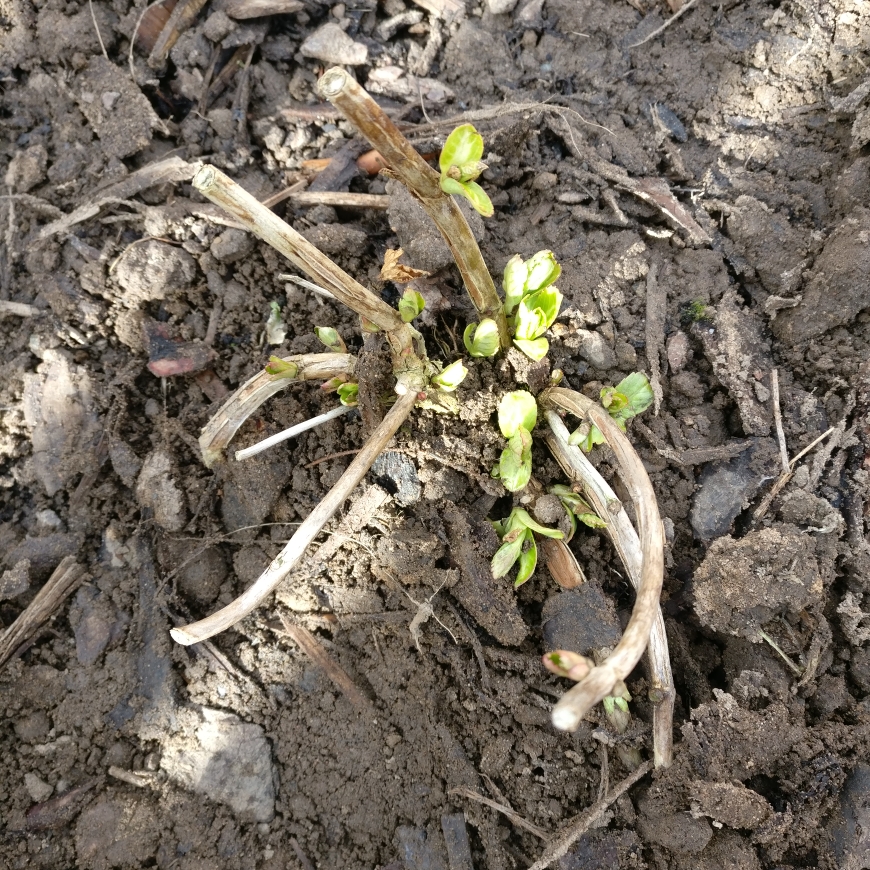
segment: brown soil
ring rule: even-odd
[[[642,778],[561,860],[562,868],[870,868],[870,604],[867,486],[870,463],[870,108],[867,81],[870,17],[860,0],[821,3],[701,2],[650,42],[632,48],[672,13],[653,0],[523,0],[507,15],[470,0],[464,14],[445,21],[404,0],[305,3],[299,12],[235,20],[240,4],[213,0],[155,70],[135,51],[136,85],[128,68],[129,41],[143,6],[124,1],[0,0],[0,163],[6,178],[0,205],[0,485],[0,627],[13,622],[66,554],[87,566],[86,582],[0,673],[0,866],[11,868],[505,868],[528,867],[543,851],[543,841],[496,811],[450,792],[461,785],[499,801],[550,835],[625,776],[631,747],[649,757],[651,709],[642,665],[628,681],[634,723],[621,738],[595,713],[572,735],[554,731],[548,713],[567,685],[541,668],[547,614],[559,613],[560,629],[583,635],[584,596],[561,592],[542,568],[516,592],[487,572],[497,542],[486,520],[506,516],[511,502],[489,472],[501,449],[493,414],[501,393],[548,377],[518,355],[473,363],[455,416],[418,411],[322,539],[339,530],[328,559],[309,558],[269,602],[206,649],[174,645],[168,628],[217,610],[250,584],[349,463],[364,434],[358,415],[341,418],[250,461],[205,468],[196,438],[224,397],[277,354],[318,352],[314,326],[334,325],[357,350],[362,338],[348,311],[279,277],[289,266],[273,251],[205,211],[182,162],[207,158],[262,198],[306,178],[311,189],[392,194],[390,212],[282,204],[276,209],[349,272],[396,302],[395,287],[377,282],[384,251],[403,244],[409,265],[429,270],[422,330],[434,357],[453,360],[472,312],[445,249],[409,199],[353,163],[365,147],[313,94],[327,51],[340,51],[424,152],[437,151],[452,118],[471,119],[485,135],[494,217],[475,226],[494,277],[513,254],[552,248],[562,266],[563,313],[552,330],[550,364],[590,396],[634,370],[661,372],[662,406],[629,427],[658,495],[669,543],[663,600],[676,683],[675,765]],[[303,383],[278,394],[237,435],[241,447],[335,405],[335,398]],[[624,619],[633,598],[606,539],[585,529],[570,544],[586,573]],[[771,392],[771,370],[778,370],[784,437],[791,457],[831,427],[760,518],[752,517],[781,471]],[[286,635],[279,614],[308,629],[354,684],[342,687]],[[676,222],[628,188],[641,179],[666,181]],[[278,347],[263,340],[271,301],[281,304],[287,335]],[[563,482],[557,464],[536,444],[534,472],[543,484]],[[145,186],[133,172],[174,157],[173,171]],[[158,378],[167,360],[194,373]],[[334,158],[319,178],[304,161]]]

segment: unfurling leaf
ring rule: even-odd
[[[537,563],[537,545],[532,534],[527,532],[525,538],[529,545],[528,548],[521,552],[518,561],[518,573],[514,583],[515,588],[523,584],[530,578],[533,573]]]
[[[315,333],[319,341],[334,353],[346,353],[347,349],[346,344],[336,330],[331,327],[315,327]]]
[[[453,392],[465,378],[468,372],[461,360],[457,360],[443,369],[440,373],[434,376],[430,381],[441,390],[447,392]]]
[[[479,323],[468,324],[464,332],[463,339],[468,352],[474,357],[488,357],[493,355],[499,350],[499,336],[497,324],[494,320],[486,318]]]
[[[409,323],[423,311],[425,306],[425,301],[422,295],[418,292],[410,288],[404,291],[403,295],[398,304],[398,308],[401,318],[405,323]]]
[[[446,140],[439,159],[441,189],[448,194],[465,196],[479,213],[485,217],[491,216],[494,211],[491,201],[483,189],[475,181],[487,166],[481,160],[483,153],[483,139],[471,124],[465,124],[455,129]]]
[[[537,404],[534,398],[528,391],[520,390],[505,394],[500,401],[498,408],[498,421],[502,434],[507,438],[513,436],[521,426],[529,432],[533,430],[537,420]]]
[[[525,510],[517,508],[513,510],[507,519],[493,524],[497,530],[504,533],[502,537],[502,545],[493,557],[492,564],[493,577],[498,578],[505,575],[514,564],[518,562],[518,574],[514,586],[522,585],[532,574],[537,564],[537,545],[534,538],[534,531],[549,537],[563,538],[561,531],[541,526],[533,520]]]
[[[298,365],[292,362],[284,360],[274,355],[269,357],[269,362],[265,368],[266,372],[275,378],[295,379],[298,373]]]
[[[503,278],[503,288],[506,296],[504,306],[505,313],[510,317],[523,297],[549,287],[561,275],[561,268],[556,261],[552,251],[544,250],[537,253],[524,262],[518,254],[511,258],[505,268]]]
[[[281,307],[278,302],[274,301],[270,303],[270,314],[267,320],[265,328],[266,342],[271,345],[279,345],[283,343],[286,335],[286,327],[281,316]]]
[[[358,402],[358,391],[359,387],[358,383],[345,383],[338,387],[337,391],[341,404],[347,406],[356,406]]]
[[[384,258],[384,263],[380,271],[380,278],[384,281],[391,281],[397,283],[406,283],[418,278],[427,277],[430,273],[422,270],[416,269],[398,262],[404,251],[401,248],[397,250],[388,249],[385,253]]]
[[[506,489],[511,492],[517,492],[523,489],[529,482],[531,475],[531,439],[529,436],[529,448],[518,453],[511,444],[502,451],[498,468],[498,475]],[[521,433],[517,432],[514,437],[518,437]]]
[[[546,355],[549,349],[549,343],[546,338],[542,337],[531,340],[515,339],[514,344],[527,356],[535,362],[542,360]]]

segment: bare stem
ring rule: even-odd
[[[410,391],[400,396],[357,456],[338,481],[299,527],[285,547],[253,585],[229,605],[211,616],[192,624],[171,630],[172,638],[181,644],[189,645],[206,639],[233,626],[258,606],[289,574],[299,561],[310,544],[364,476],[389,441],[411,412],[418,398],[417,393]]]
[[[612,691],[615,684],[629,675],[647,646],[658,608],[663,578],[664,562],[663,530],[654,491],[641,461],[628,439],[620,430],[605,410],[588,398],[574,391],[561,388],[549,388],[537,398],[543,409],[562,408],[581,418],[588,418],[602,433],[614,453],[620,468],[620,475],[631,496],[637,516],[642,555],[641,571],[634,610],[620,640],[608,659],[591,671],[589,675],[566,693],[553,709],[553,724],[563,730],[575,730],[586,713]]]
[[[352,411],[354,407],[340,405],[327,412],[304,421],[281,431],[249,447],[236,451],[235,460],[241,461],[265,451],[272,447],[311,429],[315,428]]]
[[[394,361],[401,362],[400,381],[405,380],[409,389],[420,389],[423,384],[422,363],[414,365],[417,360],[414,348],[414,333],[395,310],[337,266],[317,248],[248,192],[215,167],[205,164],[196,173],[192,182],[194,187],[210,200],[223,208],[250,231],[273,247],[358,314],[373,322],[385,332],[392,348]]]
[[[298,369],[295,378],[277,377],[261,370],[231,395],[203,429],[199,441],[205,465],[210,468],[224,457],[224,451],[239,428],[268,398],[297,381],[326,380],[341,375],[353,375],[356,363],[356,358],[348,354],[325,353],[288,356],[281,359],[295,365]]]
[[[393,122],[362,87],[342,68],[331,68],[318,81],[318,93],[333,104],[381,154],[391,171],[414,195],[439,229],[455,260],[472,301],[481,317],[491,318],[497,323],[502,347],[507,348],[511,342],[505,315],[493,282],[476,241],[464,216],[453,198],[441,190],[438,175],[417,152]]]
[[[642,581],[643,556],[639,537],[613,490],[579,448],[568,444],[569,433],[557,412],[548,409],[544,414],[550,430],[543,435],[550,449],[569,479],[583,486],[584,495],[596,512],[607,523],[606,530],[636,590]],[[650,697],[653,702],[653,747],[655,767],[669,767],[673,758],[673,742],[672,729],[675,692],[663,616],[659,605],[650,636],[648,651],[651,690]]]

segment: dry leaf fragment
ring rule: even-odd
[[[403,249],[394,250],[389,249],[385,252],[384,263],[380,273],[381,280],[390,281],[397,283],[407,283],[419,278],[428,277],[430,273],[425,271],[413,268],[398,262],[403,253]]]

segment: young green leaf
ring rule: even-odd
[[[622,401],[617,404],[622,406],[613,410],[613,402],[609,409],[609,413],[625,432],[625,422],[646,410],[653,402],[654,398],[652,389],[646,376],[638,371],[629,375],[613,388]],[[602,390],[602,398],[605,391]]]
[[[450,175],[451,167],[460,168],[479,163],[483,155],[484,146],[482,137],[471,124],[463,124],[452,131],[445,142],[439,160],[439,165],[442,175]]]
[[[515,522],[519,522],[526,528],[550,538],[557,539],[562,539],[564,536],[560,530],[547,528],[537,523],[530,515],[527,511],[521,508],[515,508],[512,513]]]
[[[531,433],[537,421],[537,404],[534,398],[528,391],[519,390],[505,394],[500,401],[498,408],[498,421],[502,434],[509,439],[521,426]]]
[[[532,468],[531,455],[531,437],[527,431],[520,428],[511,439],[508,447],[504,449],[501,455],[498,468],[501,481],[507,490],[511,492],[517,492],[523,489],[529,482]],[[524,449],[521,447],[523,432],[528,439],[528,448]],[[516,446],[520,446],[519,453]]]
[[[524,536],[529,545],[528,548],[521,552],[518,561],[518,573],[513,586],[517,588],[528,580],[534,572],[537,562],[537,545],[532,534],[529,532]]]
[[[499,350],[499,337],[497,324],[494,320],[487,318],[476,324],[472,323],[466,327],[463,337],[464,343],[469,353],[474,357],[487,357],[492,356]]]
[[[530,310],[540,310],[545,330],[553,324],[558,315],[563,299],[561,292],[556,287],[548,287],[529,294],[523,300]]]
[[[528,272],[526,265],[518,253],[509,260],[504,270],[502,284],[505,294],[504,310],[507,316],[512,315],[516,307],[526,292],[526,283]]]
[[[553,252],[549,250],[544,250],[536,253],[526,263],[528,275],[526,283],[527,292],[533,292],[547,287],[555,282],[561,274],[561,266],[557,263]]]
[[[462,363],[462,360],[458,360],[443,369],[440,373],[431,378],[431,382],[441,390],[448,392],[453,392],[465,378],[468,372]]]
[[[425,301],[422,295],[411,288],[407,288],[404,292],[402,297],[399,301],[398,308],[401,318],[405,323],[409,323],[423,311],[425,306]]]
[[[541,337],[532,340],[518,339],[514,339],[514,344],[527,356],[535,362],[542,360],[546,355],[549,349],[549,343],[546,338]]]
[[[524,296],[548,287],[561,275],[561,268],[556,261],[552,251],[546,250],[538,252],[525,262],[517,254],[509,260],[505,268],[503,278],[503,288],[505,292],[504,310],[508,316],[512,315],[516,307]]]
[[[275,378],[295,379],[298,373],[298,367],[295,363],[286,361],[273,355],[269,357],[269,362],[265,368],[267,373]]]
[[[497,551],[491,562],[492,573],[494,578],[497,579],[503,576],[508,572],[519,557],[521,552],[525,537],[524,535],[519,535],[516,540],[503,544]]]
[[[347,353],[347,348],[345,342],[334,328],[330,327],[315,327],[315,333],[319,341],[334,353]]]
[[[347,406],[356,406],[358,402],[358,391],[359,387],[358,383],[344,383],[338,387],[337,391],[341,404]]]

